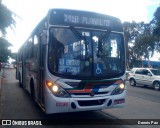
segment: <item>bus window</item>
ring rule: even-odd
[[[37,58],[38,50],[38,36],[36,34],[34,37],[34,41],[33,45],[34,43],[33,48],[33,58]]]

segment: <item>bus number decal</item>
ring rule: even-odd
[[[56,106],[59,107],[67,107],[68,106],[68,102],[56,102]]]

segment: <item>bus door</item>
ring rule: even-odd
[[[44,69],[45,67],[44,66],[46,49],[45,48],[46,45],[43,45],[43,38],[47,38],[45,37],[47,36],[44,37],[44,34],[43,31],[39,38],[39,71],[38,75],[39,73],[38,79],[39,77],[38,84],[38,93],[39,101],[43,108],[44,106],[44,98],[43,94],[44,84],[45,83],[44,78]]]
[[[22,86],[25,90],[26,88],[26,47],[25,49],[26,44],[24,47],[24,51],[22,53],[22,61],[21,66],[22,64],[22,70],[21,68],[22,72]]]

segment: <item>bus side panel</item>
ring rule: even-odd
[[[19,80],[19,74],[18,76],[19,68],[19,62],[18,55],[17,53],[16,60],[16,79]]]

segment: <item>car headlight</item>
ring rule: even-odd
[[[54,83],[50,81],[46,81],[46,83],[47,87],[51,90],[52,94],[56,96],[57,97],[67,98],[71,96],[61,87]]]
[[[125,90],[125,85],[122,83],[118,85],[113,91],[111,95],[115,95],[120,94]]]

